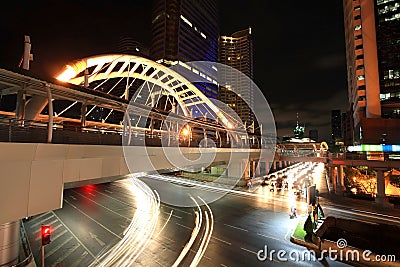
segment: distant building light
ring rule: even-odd
[[[192,23],[182,15],[181,14],[180,18],[191,27],[193,27]]]

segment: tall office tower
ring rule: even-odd
[[[126,54],[135,55],[145,57],[149,57],[149,49],[144,46],[144,45],[137,41],[132,37],[127,36],[125,37],[121,37],[118,42],[117,46],[117,50],[119,53]]]
[[[218,18],[217,0],[154,0],[153,4],[152,19],[152,38],[150,52],[150,57],[154,60],[168,66],[172,66],[180,62],[197,61],[217,61],[219,29]],[[218,94],[218,88],[215,84],[203,82],[194,84],[207,96],[213,98],[217,98]],[[215,72],[215,77],[210,77],[215,80],[217,74]],[[214,70],[206,70],[210,73]]]
[[[338,141],[342,138],[342,114],[340,110],[332,110],[331,113],[331,134],[332,142],[334,142],[334,143]]]
[[[397,130],[400,126],[400,82],[400,0],[343,0],[347,66],[349,103],[353,118],[354,136],[353,143],[380,143],[383,137],[387,142],[400,143],[400,134]]]
[[[237,75],[237,71],[227,71],[218,74],[225,77],[222,77],[226,84],[221,84],[219,91],[219,100],[225,103],[233,109],[247,126],[253,125],[254,119],[254,115],[252,111],[254,103],[253,86],[251,81],[253,78],[253,47],[251,29],[250,27],[247,29],[236,32],[230,36],[221,36],[219,40],[218,61],[223,64],[227,65],[238,70],[247,76]],[[237,94],[233,93],[232,90],[233,89]],[[237,88],[232,88],[233,86]]]

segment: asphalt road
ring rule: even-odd
[[[308,212],[303,200],[294,199],[288,191],[270,191],[268,187],[260,187],[255,192],[245,191],[231,192],[207,206],[182,208],[161,203],[159,217],[153,237],[139,256],[135,258],[133,266],[189,266],[198,259],[198,266],[349,266],[342,263],[330,260],[322,261],[285,261],[278,258],[276,251],[294,252],[302,254],[306,249],[289,241],[290,235],[297,224],[297,219],[289,219],[290,208],[295,202],[299,214]],[[135,214],[142,212],[142,207],[125,180],[111,183],[88,186],[65,190],[63,208],[33,217],[24,224],[26,228],[37,265],[41,265],[40,248],[40,224],[51,224],[52,232],[51,243],[45,247],[45,266],[88,266],[123,239],[125,230],[130,224]],[[341,215],[355,219],[379,221],[384,220],[398,222],[398,217],[387,217],[337,206],[325,202],[327,214]],[[272,259],[258,260],[257,251],[264,250],[266,245],[268,253],[275,249]],[[195,224],[200,215],[202,223]],[[145,181],[151,178],[140,178]],[[203,188],[211,191],[216,189]]]

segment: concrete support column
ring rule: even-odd
[[[15,221],[9,223],[1,224],[0,227],[0,266],[12,266],[18,263],[19,248],[20,236],[20,221]]]
[[[330,172],[332,183],[333,190],[336,192],[337,182],[336,174],[337,172],[336,165],[334,168],[333,166],[329,168],[332,170]]]
[[[340,165],[338,168],[337,176],[336,191],[338,193],[342,193],[344,189],[344,176],[343,165]]]
[[[249,176],[249,162],[246,162],[246,160],[237,160],[237,163],[236,160],[233,164],[229,164],[228,168],[227,169],[227,176],[232,177],[248,178]]]
[[[17,94],[16,107],[16,119],[20,120],[24,120],[25,118],[25,112],[26,96],[23,90],[19,90]],[[22,122],[18,122],[19,125],[22,125]]]
[[[82,128],[86,126],[86,119],[87,107],[85,103],[82,103],[81,108],[81,126]]]
[[[260,175],[261,177],[261,166],[260,166],[262,162],[258,161],[255,161],[255,176],[259,177]]]
[[[377,194],[375,200],[376,203],[380,205],[390,205],[390,204],[387,198],[386,199],[385,188],[385,182],[384,173],[385,169],[375,169],[377,173]]]

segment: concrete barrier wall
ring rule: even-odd
[[[62,207],[64,183],[72,183],[88,181],[93,182],[93,179],[108,177],[119,177],[130,173],[172,168],[174,166],[168,161],[160,147],[126,147],[128,156],[124,157],[124,148],[120,146],[56,144],[37,143],[0,143],[0,224],[9,222]],[[201,149],[205,153],[216,153],[214,161],[229,161],[232,153],[238,158],[247,158],[249,150],[218,148]],[[195,160],[200,156],[200,150],[196,148],[184,148],[172,147],[167,149],[170,154],[183,154],[187,158]],[[256,158],[261,150],[253,149],[250,154],[250,158]]]

